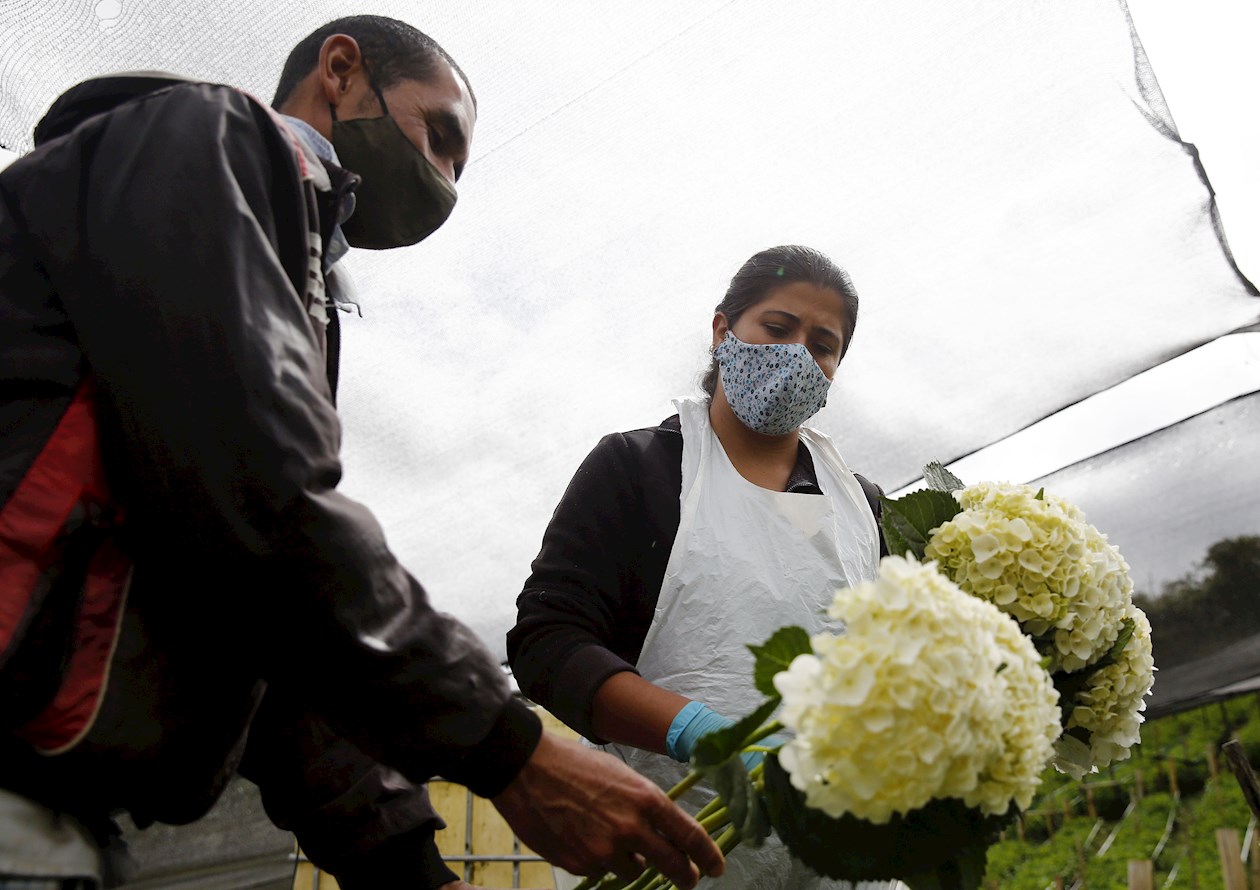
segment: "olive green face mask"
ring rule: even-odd
[[[342,225],[343,234],[352,246],[370,249],[387,249],[414,244],[428,236],[443,224],[451,213],[457,198],[456,190],[402,131],[389,112],[380,89],[372,84],[384,113],[384,117],[338,121],[335,107],[330,105],[332,117],[332,143],[342,166],[363,178],[356,191],[355,211]]]

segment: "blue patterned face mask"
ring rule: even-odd
[[[736,417],[749,429],[768,435],[782,435],[797,429],[825,405],[830,382],[805,346],[800,344],[751,344],[741,341],[728,331],[715,351],[724,393]]]

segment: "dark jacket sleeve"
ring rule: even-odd
[[[530,575],[518,600],[518,621],[507,637],[508,657],[523,692],[577,731],[598,742],[591,724],[591,705],[596,690],[614,673],[633,670],[650,624],[678,526],[682,441],[679,433],[658,429],[607,435],[582,463],[554,512]]]
[[[881,498],[885,496],[884,489],[860,474],[855,474],[870,507],[876,523],[879,543],[879,555],[881,559],[889,554],[889,548],[885,537],[882,523],[883,505]]]
[[[329,727],[325,721],[272,690],[267,693],[251,726],[248,743],[239,771],[259,786],[267,813],[274,824],[294,833],[303,852],[317,866],[335,876],[343,889],[400,887],[431,890],[457,879],[436,848],[435,833],[445,827],[430,803],[426,785],[412,783],[396,771],[378,763]]]
[[[260,104],[226,87],[192,83],[160,91],[82,124],[71,136],[51,141],[15,182],[18,206],[52,286],[63,301],[88,368],[99,382],[103,445],[111,486],[127,511],[130,542],[139,563],[149,554],[187,553],[191,572],[202,562],[252,582],[223,590],[212,608],[240,614],[240,638],[223,641],[232,658],[256,658],[263,674],[316,701],[339,731],[373,757],[420,781],[439,773],[490,796],[505,787],[531,753],[541,731],[537,719],[511,698],[498,665],[468,628],[432,608],[422,587],[396,561],[370,511],[338,493],[340,431],[325,372],[321,322],[303,296],[312,271],[308,215],[312,200],[286,136]],[[300,649],[322,651],[318,659],[299,658]]]

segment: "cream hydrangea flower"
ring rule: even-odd
[[[1124,616],[1135,621],[1135,630],[1116,661],[1096,671],[1082,691],[1078,693],[1064,732],[1080,729],[1090,734],[1087,746],[1068,734],[1056,744],[1056,767],[1078,779],[1092,768],[1099,768],[1129,758],[1131,747],[1139,741],[1140,724],[1144,721],[1145,698],[1153,686],[1154,664],[1152,654],[1150,623],[1141,609],[1131,605]]]
[[[924,555],[939,562],[943,571],[966,591],[994,604],[1020,622],[1026,632],[1037,638],[1053,637],[1052,668],[1073,672],[1098,660],[1115,643],[1126,608],[1131,604],[1132,584],[1127,563],[1101,533],[1086,522],[1084,514],[1070,502],[1047,493],[1038,499],[1036,490],[1026,485],[979,483],[955,492],[963,511],[933,532]]]
[[[838,591],[828,614],[846,624],[843,634],[820,633],[811,639],[813,654],[800,655],[774,679],[784,702],[780,720],[797,734],[779,752],[780,761],[810,805],[834,817],[847,813],[881,824],[939,798],[958,798],[988,814],[1004,814],[1013,800],[1021,809],[1028,806],[1060,731],[1058,696],[1033,645],[1013,620],[988,603],[964,593],[930,564],[895,556],[882,560],[877,580]]]

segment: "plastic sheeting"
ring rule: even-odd
[[[376,508],[396,548],[442,606],[463,616],[498,649],[549,513],[583,454],[606,432],[654,423],[669,414],[668,398],[690,391],[705,359],[710,316],[731,272],[756,249],[793,240],[821,248],[850,269],[863,296],[862,318],[835,394],[817,423],[836,438],[851,465],[891,489],[913,480],[922,461],[968,454],[1078,400],[1258,318],[1253,288],[1237,274],[1216,229],[1210,194],[1192,153],[1181,143],[1121,2],[980,0],[939,4],[708,2],[611,7],[556,1],[529,5],[383,2],[375,9],[414,21],[444,43],[473,78],[481,115],[455,216],[436,236],[409,250],[353,256],[365,313],[344,323],[345,488]],[[0,143],[23,149],[35,120],[60,89],[93,72],[153,66],[237,84],[267,97],[287,47],[315,26],[355,7],[343,2],[278,3],[231,13],[213,4],[129,0],[81,6],[13,2],[4,8],[3,74]]]
[[[1211,545],[1224,538],[1260,534],[1260,401],[1260,393],[1231,401],[1176,425],[1043,478],[1036,482],[1080,505],[1091,522],[1106,532],[1132,565],[1136,588],[1153,595],[1160,594],[1163,581],[1179,578],[1199,566]]]
[[[428,242],[402,251],[351,256],[363,299],[363,317],[344,317],[345,488],[375,508],[401,557],[425,582],[438,605],[463,617],[498,650],[543,528],[572,471],[602,433],[654,423],[670,413],[669,398],[690,392],[706,358],[710,315],[732,271],[758,248],[795,241],[821,248],[851,270],[864,301],[856,339],[819,426],[837,439],[850,465],[893,490],[913,481],[925,459],[967,456],[1067,407],[1259,318],[1260,302],[1232,264],[1194,148],[1183,144],[1120,0],[958,0],[910,3],[744,0],[602,4],[547,0],[527,4],[381,0],[369,9],[408,20],[435,36],[471,75],[481,114],[454,218]],[[366,9],[347,0],[282,0],[249,6],[173,0],[8,1],[0,5],[0,147],[27,151],[33,125],[58,92],[88,75],[156,67],[241,86],[267,98],[289,46],[326,20]],[[1080,503],[1127,555],[1140,585],[1149,589],[1190,569],[1217,536],[1257,532],[1257,401],[1252,395],[1055,472],[1044,483]]]
[[[1160,672],[1147,708],[1146,720],[1154,719],[1260,690],[1260,635],[1252,635],[1203,658]]]

